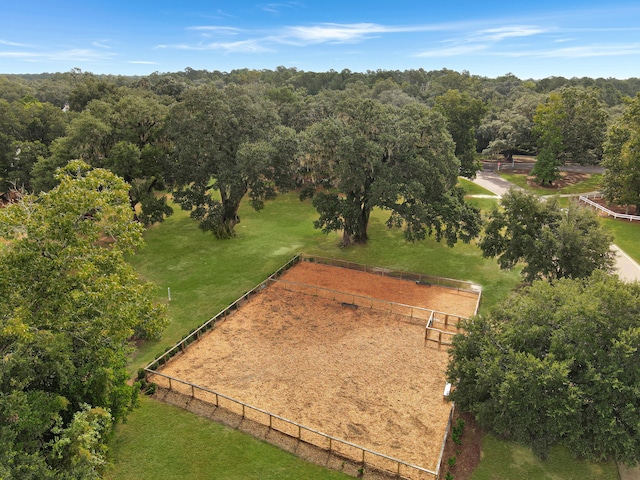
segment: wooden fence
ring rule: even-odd
[[[270,278],[267,282],[274,282],[281,288],[290,291],[328,299],[333,301],[340,302],[346,306],[360,307],[383,311],[404,316],[410,324],[425,325],[425,341],[431,341],[436,342],[440,345],[451,345],[451,340],[458,331],[457,323],[465,317],[429,309],[356,294],[348,293],[317,286],[309,285],[280,279]],[[435,327],[435,324],[443,326],[440,328]],[[443,338],[450,340],[443,342]],[[451,327],[454,330],[446,330]]]
[[[481,291],[481,286],[472,282],[465,281],[417,273],[401,271],[387,268],[369,266],[341,260],[303,254],[300,254],[301,260],[333,266],[350,269],[396,278],[414,281],[418,283],[433,285],[456,290],[461,293],[464,292],[479,295]]]
[[[630,221],[640,221],[640,216],[637,215],[623,214],[615,212],[599,204],[590,198],[602,198],[602,195],[599,193],[591,193],[593,194],[580,195],[579,200],[605,213],[609,216],[616,218],[627,219]]]
[[[339,438],[332,436],[235,399],[220,393],[164,374],[157,371],[146,369],[147,381],[156,383],[159,387],[198,399],[218,408],[222,408],[238,416],[252,420],[304,443],[317,447],[328,452],[383,471],[401,478],[412,479],[438,479],[438,472],[418,466],[366,448]],[[441,463],[442,451],[437,464]],[[447,432],[451,421],[450,415]]]
[[[190,344],[200,339],[202,335],[213,328],[219,320],[223,319],[246,303],[250,297],[258,293],[271,283],[276,282],[290,287],[316,289],[316,294],[330,292],[337,301],[340,294],[348,296],[349,303],[356,305],[360,302],[371,308],[378,308],[382,305],[386,305],[385,310],[401,313],[413,320],[426,320],[425,341],[430,340],[443,344],[448,344],[442,341],[442,336],[452,336],[456,333],[432,327],[437,321],[446,328],[450,325],[455,325],[462,317],[432,310],[345,293],[282,280],[278,280],[281,275],[300,261],[309,261],[425,283],[453,289],[462,294],[468,293],[478,296],[475,312],[480,308],[481,286],[470,282],[367,266],[345,261],[305,255],[296,255],[271,275],[266,280],[247,292],[226,308],[187,335],[179,342],[147,365],[144,370],[147,381],[154,382],[162,388],[167,388],[214,405],[218,408],[224,408],[245,418],[260,422],[277,431],[301,441],[340,456],[348,458],[387,472],[401,478],[438,480],[445,443],[451,424],[454,406],[452,405],[437,465],[436,471],[427,469],[326,434],[250,405],[220,393],[161,373],[157,370],[169,362],[172,357],[186,349]],[[438,339],[430,337],[431,332],[436,334]]]

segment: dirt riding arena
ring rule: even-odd
[[[472,316],[477,305],[478,294],[304,261],[297,264],[223,320],[212,330],[161,369],[161,373],[214,391],[331,436],[432,471],[436,470],[451,406],[443,397],[448,352],[446,345],[425,338],[425,325],[432,314],[425,308],[452,314],[445,323],[441,314],[434,325],[443,331],[453,331],[458,317]],[[373,298],[402,305],[385,304],[366,306]]]

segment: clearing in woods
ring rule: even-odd
[[[344,306],[343,300],[323,298],[323,290],[318,290],[318,297],[290,290],[294,282],[444,312],[465,318],[474,314],[479,294],[434,286],[422,285],[406,280],[303,261],[291,268],[273,283],[223,320],[212,330],[161,369],[163,374],[204,387],[329,435],[430,470],[436,469],[451,406],[443,397],[448,356],[447,347],[436,342],[425,342],[425,321],[372,308]]]

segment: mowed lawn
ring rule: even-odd
[[[221,241],[199,230],[196,223],[180,210],[162,224],[150,228],[145,235],[147,245],[129,260],[144,279],[156,283],[158,301],[166,302],[171,323],[160,340],[143,344],[131,359],[131,372],[145,365],[167,348],[257,284],[297,253],[303,252],[361,263],[473,281],[483,285],[481,312],[490,308],[520,283],[519,271],[502,272],[493,259],[484,259],[476,246],[460,244],[450,248],[431,239],[413,244],[405,242],[399,229],[387,229],[385,212],[375,211],[371,218],[369,243],[344,249],[337,246],[340,239],[337,234],[324,235],[311,224],[317,216],[309,201],[301,202],[293,192],[268,203],[262,212],[254,212],[245,202],[240,211],[241,222],[237,227],[238,238]],[[140,407],[131,414],[126,424],[118,425],[111,443],[110,464],[106,475],[108,479],[156,479],[201,478],[205,479],[276,478],[324,479],[347,478],[338,473],[313,466],[278,449],[236,431],[151,399],[143,399]],[[488,467],[483,459],[481,467],[488,468],[491,476],[485,478],[508,479],[511,469],[492,462]],[[541,479],[568,479],[552,465]],[[497,440],[500,451],[520,452],[522,447]],[[618,478],[604,475],[603,480]],[[167,301],[169,287],[172,301]]]
[[[602,218],[601,221],[614,235],[614,243],[627,253],[632,258],[638,263],[640,263],[640,222],[637,221],[631,222],[627,220],[608,218]]]

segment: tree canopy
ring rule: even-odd
[[[607,114],[597,92],[593,89],[566,87],[550,93],[545,103],[539,105],[534,117],[535,131],[538,137],[540,151],[552,156],[558,164],[572,163],[589,164],[601,163],[602,151],[607,125]]]
[[[0,477],[5,478],[96,478],[104,459],[106,437],[113,421],[120,420],[135,403],[136,389],[127,384],[126,362],[131,338],[157,337],[166,323],[163,308],[152,303],[151,285],[141,283],[124,257],[141,244],[142,225],[132,221],[127,184],[111,172],[74,161],[58,173],[59,185],[46,194],[23,196],[20,201],[0,210],[0,237],[8,241],[0,256],[0,355]]]
[[[510,269],[520,262],[524,263],[522,274],[527,281],[543,278],[552,281],[562,278],[586,278],[596,269],[610,270],[613,265],[613,254],[610,248],[613,237],[599,222],[596,215],[589,209],[572,202],[566,211],[558,206],[556,199],[546,201],[538,198],[535,194],[513,189],[501,198],[501,208],[495,207],[490,214],[479,245],[485,257],[497,257],[501,268]]]
[[[292,165],[296,148],[295,130],[280,125],[275,106],[258,88],[232,85],[222,89],[212,86],[205,86],[190,90],[184,96],[184,101],[173,107],[169,121],[169,131],[173,140],[172,168],[175,185],[174,197],[183,209],[190,211],[192,217],[198,220],[203,231],[211,231],[219,238],[231,238],[234,234],[234,227],[240,220],[238,213],[241,200],[249,193],[251,204],[257,210],[263,208],[265,200],[274,199],[278,188],[285,189],[291,186],[293,179]]]
[[[475,178],[476,172],[481,169],[481,164],[476,158],[477,149],[476,132],[486,111],[486,106],[481,100],[473,98],[469,93],[456,90],[449,90],[445,94],[435,98],[436,106],[447,120],[447,127],[455,144],[455,154],[460,163],[460,175],[469,178]]]
[[[487,316],[476,316],[463,323],[465,333],[455,336],[447,376],[455,386],[451,394],[458,407],[473,414],[482,426],[514,440],[530,445],[538,455],[545,456],[554,443],[563,443],[576,456],[596,461],[612,458],[632,465],[640,460],[640,406],[638,402],[640,349],[640,284],[624,282],[597,270],[587,279],[562,279],[552,284],[540,280],[510,297]]]
[[[622,117],[609,131],[605,145],[605,151],[602,165],[606,168],[603,178],[603,186],[602,190],[605,198],[611,203],[621,205],[632,205],[636,207],[636,215],[640,214],[640,94],[638,94],[629,105]]]
[[[353,242],[366,242],[370,215],[375,206],[390,211],[388,226],[404,226],[405,237],[410,240],[419,240],[434,233],[437,240],[445,239],[452,246],[459,238],[467,242],[479,233],[479,216],[478,211],[464,203],[463,192],[456,185],[460,165],[454,154],[454,148],[442,116],[416,101],[400,108],[371,99],[355,97],[343,100],[330,118],[312,125],[305,133],[302,151],[302,163],[311,171],[316,185],[322,185],[330,190],[315,193],[313,203],[321,216],[314,224],[325,232],[343,231],[343,246]]]

